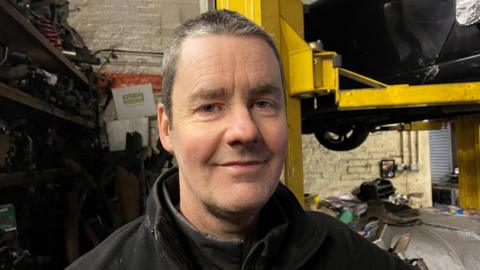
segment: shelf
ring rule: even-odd
[[[86,120],[80,116],[71,114],[44,101],[38,99],[24,92],[13,87],[7,85],[0,82],[0,99],[5,98],[15,102],[44,113],[55,116],[73,123],[89,128],[95,128],[95,123],[90,121]],[[8,110],[4,113],[13,113],[16,111],[6,108],[4,109]],[[8,105],[2,104],[0,107],[4,107]]]
[[[37,170],[30,172],[20,172],[4,173],[0,173],[0,188],[29,184],[34,182],[52,180],[50,179],[65,177],[71,175],[67,170],[63,169],[45,169],[43,170]]]
[[[0,40],[12,45],[15,48],[22,50],[27,53],[34,63],[38,65],[45,70],[70,76],[77,82],[81,84],[82,88],[88,88],[89,85],[86,76],[79,70],[64,56],[60,50],[56,48],[24,17],[6,0],[0,0]]]

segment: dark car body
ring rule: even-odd
[[[480,80],[480,24],[462,25],[456,21],[456,0],[321,0],[305,6],[305,40],[309,42],[321,40],[325,50],[334,51],[342,55],[342,67],[389,84],[425,84],[476,81]],[[475,105],[430,106],[419,108],[407,107],[403,108],[349,111],[340,111],[328,106],[313,108],[313,97],[302,101],[303,132],[318,134],[329,130],[338,133],[362,127],[363,133],[367,130],[371,131],[380,125],[446,117],[479,112],[480,108]],[[347,80],[341,80],[341,89],[361,87],[357,83]],[[317,98],[316,104],[329,104],[323,98]],[[353,147],[348,147],[332,150],[348,150]]]

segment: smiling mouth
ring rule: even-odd
[[[260,165],[266,162],[264,161],[230,161],[232,162],[221,163],[220,166],[225,167],[252,167]]]

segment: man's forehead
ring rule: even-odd
[[[200,68],[205,69],[230,69],[231,65],[242,65],[254,63],[255,66],[266,71],[275,73],[280,70],[279,65],[274,52],[266,42],[259,37],[251,36],[240,36],[224,34],[210,34],[190,37],[182,43],[177,63],[177,72],[181,69],[186,69],[191,71],[195,71]]]
[[[268,44],[268,43],[259,37],[251,35],[216,34],[205,34],[203,35],[197,35],[186,38],[181,45],[179,61],[180,60],[189,64],[189,65],[202,63],[206,60],[225,61],[232,57],[240,58],[243,60],[263,62],[268,61],[277,61],[274,51]]]

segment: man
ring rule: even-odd
[[[279,182],[287,145],[287,127],[281,67],[278,54],[271,38],[254,23],[234,12],[222,10],[209,12],[180,26],[171,45],[165,52],[163,63],[163,100],[158,109],[158,119],[160,138],[164,148],[175,154],[179,168],[168,171],[157,180],[148,199],[146,215],[118,230],[92,251],[73,264],[69,269],[409,269],[399,259],[382,251],[340,223],[322,214],[304,212],[291,192]]]

